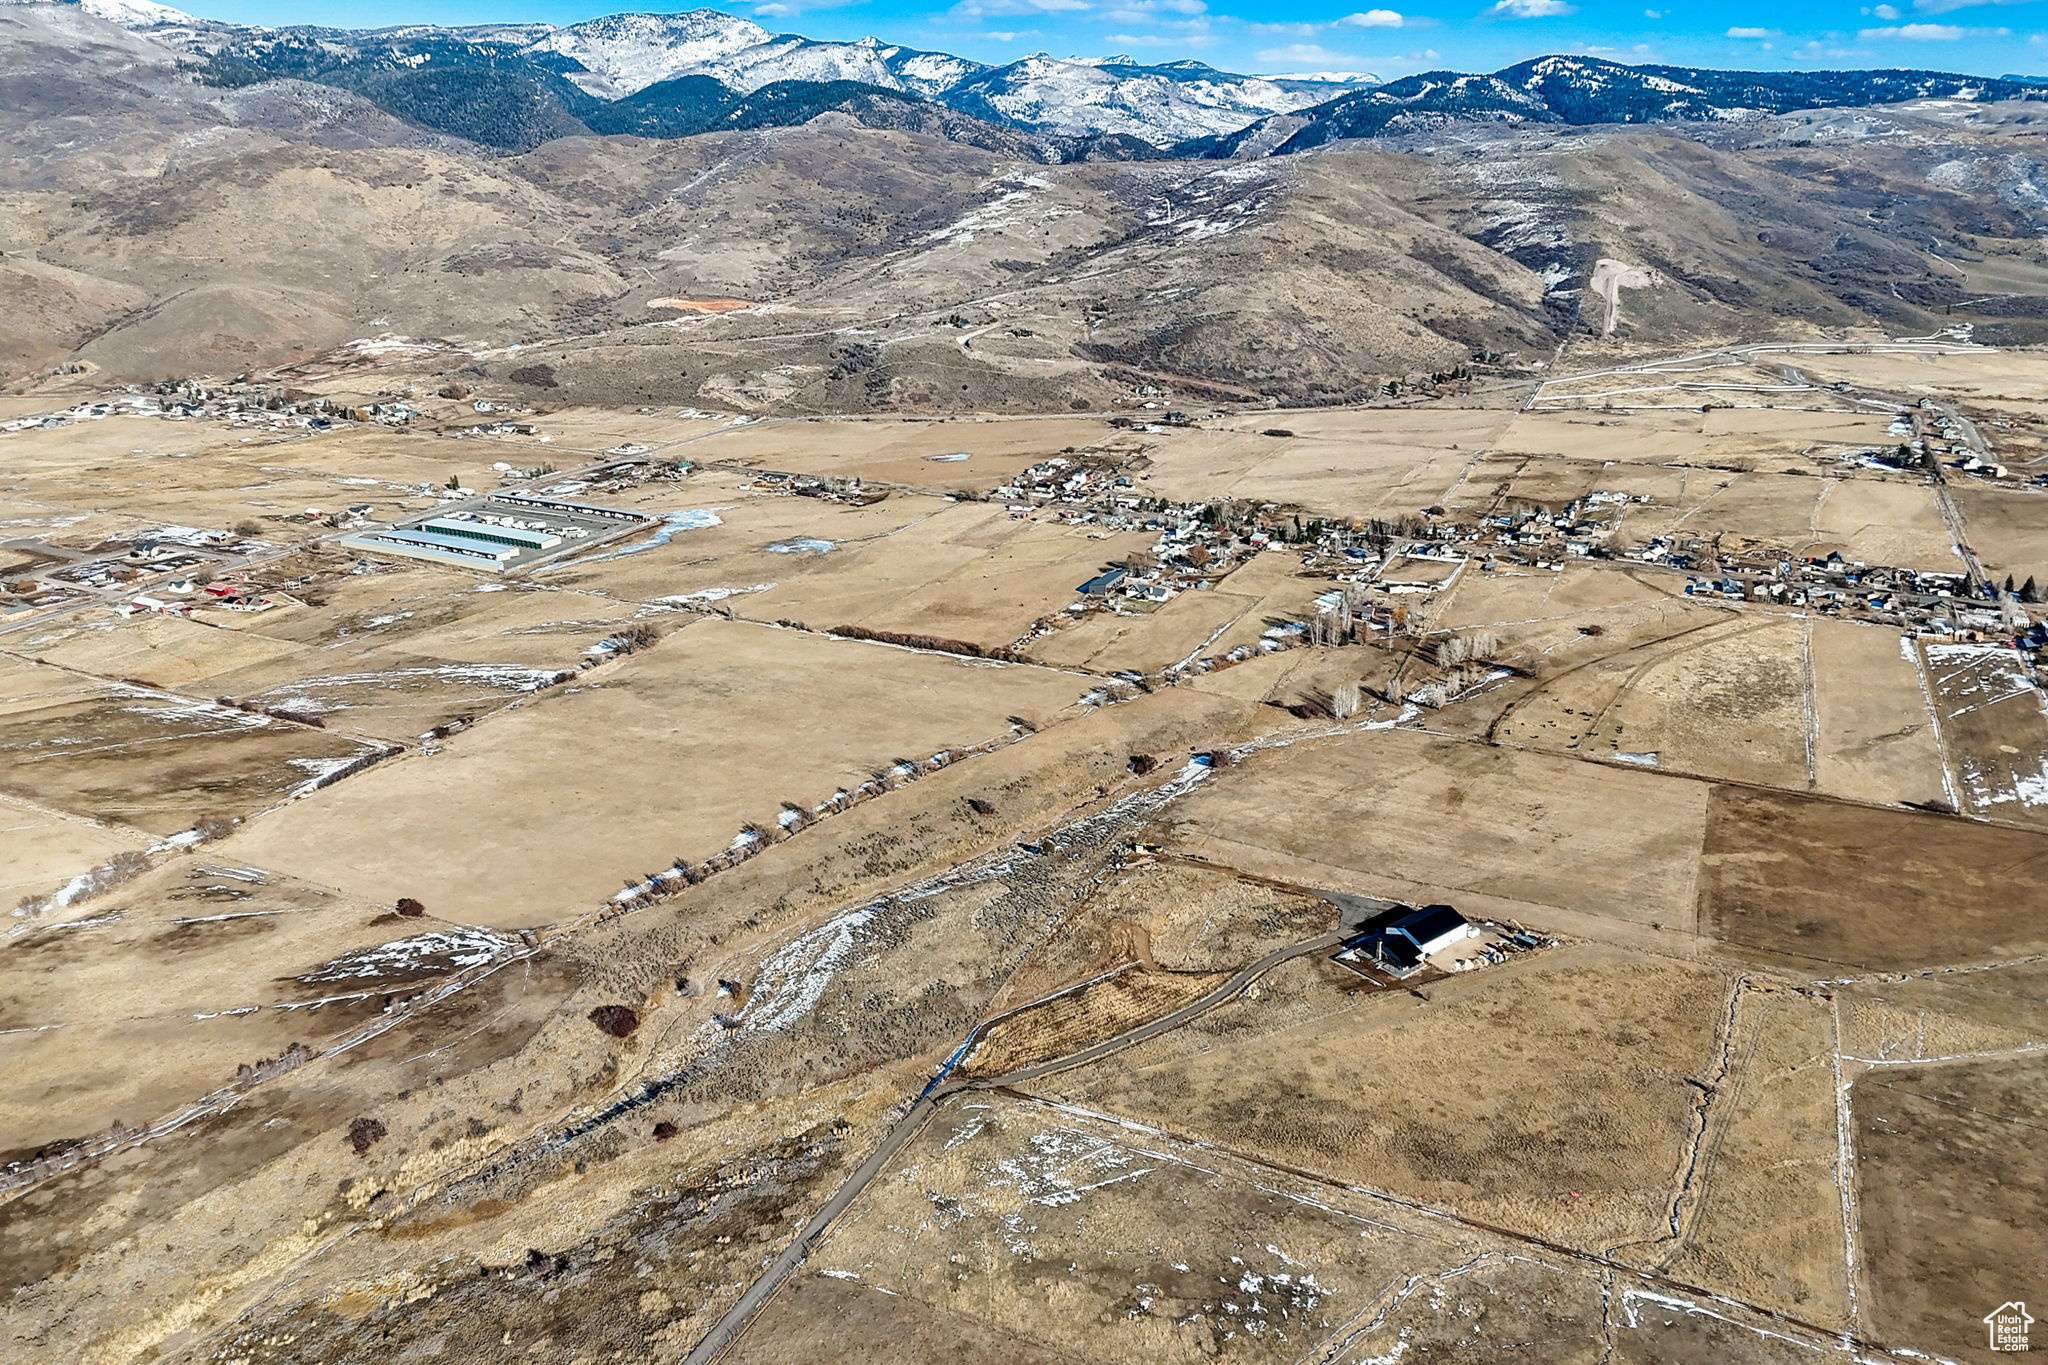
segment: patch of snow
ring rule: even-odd
[[[309,984],[458,970],[512,957],[518,948],[518,939],[476,926],[458,926],[450,929],[434,930],[345,953],[298,976],[296,980]]]

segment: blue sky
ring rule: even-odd
[[[1255,72],[1363,71],[1390,77],[1441,67],[1485,71],[1551,51],[1591,53],[1624,60],[1735,68],[1914,67],[1988,74],[2048,72],[2048,0],[1829,0],[1801,4],[1760,0],[1424,0],[1387,0],[1400,8],[1361,8],[1340,3],[1257,3],[1251,0],[760,0],[716,6],[775,30],[834,40],[868,36],[999,63],[1040,50],[1063,56],[1128,53],[1142,60],[1199,59],[1227,69]],[[368,26],[406,22],[574,21],[622,9],[667,8],[590,0],[199,0],[188,7],[207,17],[251,23]]]

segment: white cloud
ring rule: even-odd
[[[1037,15],[1086,11],[1091,7],[1087,0],[963,0],[949,11],[955,16],[969,19],[996,16]]]
[[[1664,11],[1655,9],[1646,9],[1643,11],[1644,17],[1655,20],[1664,17]]]
[[[1901,16],[1901,12],[1896,6],[1886,3],[1862,11],[1867,15],[1886,21],[1897,21]]]
[[[1365,28],[1402,28],[1406,21],[1402,14],[1394,10],[1378,8],[1348,15],[1336,21],[1338,26]]]
[[[1914,0],[1913,9],[1926,13],[1942,13],[1958,9],[1983,5],[2004,5],[2034,3],[2034,0]]]
[[[2011,30],[2003,28],[1969,28],[1951,25],[1917,23],[1881,28],[1862,29],[1859,33],[1859,39],[1866,41],[1899,40],[1904,41],[1955,41],[1967,38],[2007,36]]]
[[[1207,6],[1204,0],[1126,0],[1101,16],[1106,22],[1139,23],[1149,22],[1161,15],[1196,16],[1207,14]]]
[[[1298,69],[1346,68],[1358,64],[1359,59],[1349,54],[1333,51],[1314,43],[1303,43],[1261,50],[1254,55],[1261,66]]]
[[[1520,19],[1569,15],[1575,12],[1575,6],[1563,0],[1498,0],[1486,13],[1503,17]]]
[[[1778,30],[1759,27],[1743,27],[1739,26],[1729,28],[1726,33],[1727,37],[1737,39],[1759,39],[1772,38],[1780,35]]]

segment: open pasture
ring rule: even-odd
[[[700,860],[728,846],[748,821],[772,829],[785,801],[806,810],[896,761],[1005,736],[1013,714],[1040,724],[1070,711],[1089,686],[1084,679],[1032,667],[993,665],[743,623],[701,620],[583,683],[560,688],[451,741],[432,758],[408,758],[374,769],[304,807],[284,810],[233,842],[236,856],[378,898],[411,895],[483,924],[518,925],[565,918],[685,856]]]
[[[1607,920],[1680,925],[1691,922],[1697,858],[1707,799],[1706,786],[1627,769],[1386,729],[1311,741],[1244,760],[1227,783],[1196,793],[1178,808],[1169,846],[1194,857],[1293,881],[1420,903],[1445,899],[1477,912],[1523,916],[1538,924]],[[1632,812],[1627,823],[1606,818],[1616,808]]]
[[[1882,970],[1976,963],[2038,953],[2048,946],[2048,891],[2024,870],[2048,857],[2048,836],[1928,814],[1723,786],[1712,791],[1700,861],[1699,931],[1746,947],[1841,967]]]
[[[1867,1310],[1876,1325],[1893,1337],[1926,1342],[1954,1360],[1993,1365],[2012,1356],[1989,1351],[1982,1316],[2041,1283],[2039,1262],[2014,1257],[2014,1229],[2037,1226],[2048,1213],[2048,1183],[2039,1160],[2039,1133],[2048,1120],[2048,1068],[2037,1054],[1941,1065],[1876,1068],[1859,1077],[1853,1089],[1861,1213],[1870,1254]]]
[[[177,834],[203,815],[241,816],[283,800],[327,773],[370,752],[366,746],[347,738],[125,683],[97,684],[45,669],[59,683],[8,702],[0,740],[0,788],[47,806],[96,819],[125,823],[159,835]],[[34,689],[37,677],[15,678]]]
[[[2027,351],[1956,346],[1945,353],[1899,352],[1848,354],[1800,354],[1794,362],[1806,373],[1823,380],[1841,380],[1910,397],[1923,395],[1967,401],[1973,404],[2033,415],[2048,398],[2048,380],[2044,380],[2039,354]]]
[[[1415,1231],[1372,1204],[1090,1112],[991,1095],[949,1106],[848,1215],[803,1274],[795,1301],[771,1306],[738,1358],[765,1364],[797,1341],[825,1285],[844,1297],[858,1335],[873,1340],[884,1330],[905,1346],[886,1359],[939,1360],[935,1339],[979,1341],[997,1361],[1069,1360],[1102,1351],[1122,1360],[1293,1362],[1339,1332],[1350,1318],[1422,1266],[1459,1260],[1457,1234]]]
[[[1133,450],[1160,439],[1113,428],[1101,418],[1052,416],[933,419],[869,418],[780,419],[727,427],[679,452],[694,460],[731,463],[756,468],[903,485],[914,488],[987,490],[1027,467],[1068,450],[1111,444]]]
[[[2002,646],[1921,641],[1916,650],[1951,775],[1954,798],[1968,813],[2033,823],[2048,823],[2048,708],[2020,653]]]
[[[2048,586],[2048,493],[2009,491],[1973,486],[1958,481],[1949,491],[1964,521],[1970,545],[1980,559],[1987,574],[2000,583],[2009,575],[2020,585],[2030,578]]]
[[[1404,991],[1353,994],[1331,989],[1319,1010],[1269,1029],[1258,1001],[1240,999],[1179,1031],[1093,1063],[1024,1083],[1028,1091],[1159,1127],[1538,1237],[1601,1249],[1660,1237],[1688,1135],[1693,1077],[1715,1057],[1730,981],[1719,969],[1577,946],[1431,984],[1425,1002]]]

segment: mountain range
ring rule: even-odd
[[[1698,345],[1733,337],[1923,334],[1966,323],[1994,344],[2048,341],[2048,162],[2038,151],[2041,108],[1999,82],[1889,72],[1768,78],[1544,58],[1486,78],[1413,77],[1249,122],[1236,134],[1173,143],[1108,132],[1062,137],[871,81],[784,77],[742,89],[702,73],[632,75],[544,25],[382,31],[236,29],[186,20],[131,0],[0,5],[0,297],[0,381],[16,389],[84,370],[106,382],[351,364],[359,342],[412,337],[443,379],[527,402],[684,405],[764,413],[1101,410],[1115,404],[1357,401],[1479,363],[1529,372],[1574,338],[1616,348]],[[1589,283],[1602,262],[1623,262],[1642,279],[1612,328]]]
[[[1145,64],[1128,57],[1058,58],[1042,53],[999,66],[880,41],[829,42],[770,32],[753,21],[712,10],[615,14],[575,24],[414,25],[370,30],[232,25],[202,20],[150,0],[71,0],[89,13],[190,53],[196,79],[227,88],[293,78],[348,89],[416,124],[492,147],[520,150],[556,137],[586,133],[685,136],[715,130],[799,124],[830,109],[872,126],[923,129],[984,147],[1032,147],[1043,160],[1224,157],[1294,152],[1336,140],[1399,134],[1458,121],[1594,124],[1742,118],[1804,109],[1871,105],[1928,97],[1987,100],[2042,96],[2034,84],[1925,71],[1719,72],[1550,55],[1488,74],[1432,72],[1383,83],[1367,75],[1263,76],[1229,73],[1192,60]]]

